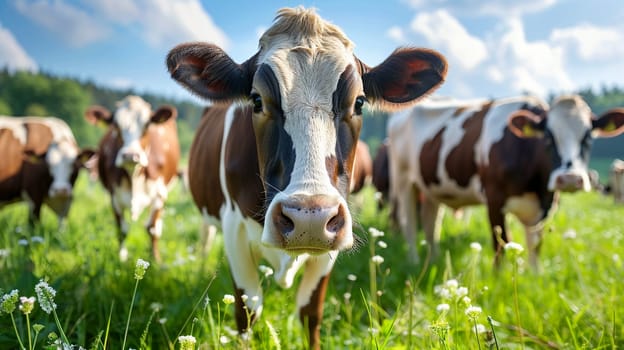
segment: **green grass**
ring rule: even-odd
[[[624,272],[622,251],[624,207],[614,205],[612,200],[595,193],[564,195],[559,210],[547,223],[540,259],[541,269],[537,274],[528,267],[526,253],[519,258],[516,272],[509,256],[500,270],[494,269],[490,235],[484,208],[471,208],[461,220],[448,216],[444,218],[440,258],[418,265],[408,263],[406,243],[389,222],[387,210],[377,211],[372,200],[372,189],[367,189],[352,199],[358,223],[354,229],[364,242],[358,249],[341,254],[336,263],[327,295],[322,333],[323,349],[487,349],[485,333],[478,340],[474,333],[475,326],[494,332],[500,349],[612,349],[624,346]],[[161,248],[163,264],[155,264],[150,256],[150,241],[142,226],[145,218],[133,225],[128,238],[129,262],[121,263],[118,258],[118,245],[108,196],[99,184],[90,184],[82,174],[76,189],[76,196],[66,228],[58,232],[55,217],[45,209],[41,226],[30,229],[26,225],[26,206],[13,204],[0,213],[0,296],[18,288],[20,296],[35,296],[34,286],[43,278],[57,291],[55,298],[60,326],[71,343],[90,349],[120,349],[123,342],[130,307],[134,300],[125,347],[140,349],[179,349],[178,335],[194,335],[198,349],[237,349],[244,345],[234,334],[233,306],[222,303],[224,294],[234,294],[220,236],[209,256],[202,255],[198,234],[200,218],[187,193],[176,185],[167,204]],[[303,349],[307,343],[294,308],[296,289],[282,290],[269,278],[264,280],[265,308],[247,345],[253,349]],[[45,326],[32,347],[44,350],[60,332],[53,316],[45,313],[37,302],[28,322]],[[434,291],[438,285],[447,285],[453,279],[466,288],[471,305],[481,307],[482,311],[473,321],[464,314],[467,306],[461,299],[445,299]],[[0,349],[18,349],[19,344],[9,315],[3,312],[0,316]],[[17,308],[12,314],[22,342],[28,347],[26,317]],[[153,262],[139,284],[134,278],[135,262],[139,258]],[[518,243],[525,243],[520,224],[510,218],[512,236]],[[374,239],[367,234],[370,226],[384,231],[386,236]],[[479,242],[483,249],[478,255],[469,247],[472,242]],[[371,264],[371,254],[385,258],[379,266]],[[443,303],[448,304],[448,311],[440,313],[436,309]],[[379,296],[371,297],[371,288],[379,290]],[[378,245],[379,239],[388,244],[386,249]],[[421,246],[421,256],[426,256],[426,247]],[[20,239],[28,240],[28,245],[20,245]]]

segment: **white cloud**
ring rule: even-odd
[[[435,47],[448,57],[451,64],[457,65],[464,70],[470,70],[475,68],[487,58],[488,54],[487,49],[483,41],[478,38],[471,35],[462,25],[458,20],[445,10],[438,10],[434,12],[424,12],[417,15],[410,24],[413,31],[422,35]]]
[[[525,36],[524,27],[521,21],[517,19],[511,19],[506,22],[505,30],[500,38],[496,38],[490,43],[492,49],[497,48],[495,57],[494,66],[504,75],[505,81],[511,84],[517,92],[526,91],[545,96],[549,90],[554,89],[559,91],[573,89],[573,83],[565,69],[563,49],[553,45],[546,41],[540,41],[528,42]]]
[[[15,38],[11,32],[0,25],[0,67],[6,67],[10,70],[22,70],[37,71],[38,69],[36,62],[31,58]]]
[[[76,7],[70,5],[62,1],[53,1],[43,0],[34,2],[22,0],[15,3],[15,8],[23,15],[29,18],[42,26],[47,30],[59,35],[69,46],[80,47],[100,40],[108,36],[110,32],[103,24],[95,20],[86,12]]]
[[[471,6],[475,6],[477,12],[483,15],[491,15],[499,17],[514,17],[521,16],[525,14],[540,12],[555,5],[558,0],[524,0],[520,1],[516,0],[499,0],[485,1],[469,0],[466,5]]]
[[[402,29],[398,26],[394,26],[387,30],[387,36],[396,42],[400,43],[404,43],[406,41],[405,34]]]
[[[155,47],[169,46],[188,41],[209,41],[227,49],[228,39],[224,32],[217,26],[198,0],[179,0],[175,1],[165,0],[89,0],[89,4],[98,14],[104,16],[109,22],[125,25],[136,24],[140,29],[141,36],[151,45]]]
[[[550,36],[550,41],[563,47],[571,52],[576,54],[585,61],[619,59],[624,55],[624,32],[613,28],[598,27],[587,24],[583,24],[578,26],[553,30]]]

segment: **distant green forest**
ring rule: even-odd
[[[181,146],[185,157],[193,138],[194,131],[200,119],[204,107],[191,100],[179,100],[152,94],[139,93],[131,89],[114,89],[97,85],[91,81],[81,81],[77,79],[57,76],[45,72],[35,73],[23,71],[11,72],[4,68],[0,73],[0,115],[25,116],[56,116],[66,121],[72,129],[79,144],[83,147],[95,147],[104,131],[87,123],[83,116],[84,112],[90,105],[97,104],[114,111],[116,102],[131,94],[141,96],[155,108],[164,104],[174,105],[178,111],[178,128]],[[624,90],[619,87],[605,87],[597,91],[588,88],[577,91],[588,103],[596,116],[613,107],[624,107]],[[383,113],[372,113],[365,111],[361,138],[368,143],[373,153],[385,137],[388,115]],[[624,136],[607,139],[599,139],[595,141],[592,156],[596,158],[624,158]]]

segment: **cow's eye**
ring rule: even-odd
[[[355,114],[360,115],[362,114],[362,108],[365,102],[366,102],[366,98],[364,96],[360,96],[356,98],[354,107],[355,113]]]
[[[260,113],[264,110],[263,109],[262,99],[260,95],[256,93],[252,93],[254,94],[251,94],[250,99],[252,101],[253,105],[253,109],[254,113]]]

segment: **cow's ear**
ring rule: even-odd
[[[529,111],[525,110],[518,110],[509,117],[508,124],[509,129],[517,136],[523,138],[540,138],[544,136],[544,132],[546,125],[546,118],[541,118]]]
[[[90,123],[94,125],[103,124],[107,126],[111,124],[113,119],[112,113],[106,108],[102,106],[95,105],[88,108],[84,115],[86,120]]]
[[[75,161],[78,168],[83,167],[85,167],[85,164],[90,160],[95,157],[97,153],[95,150],[86,148],[79,153]]]
[[[384,62],[372,69],[357,59],[362,76],[365,95],[372,105],[382,110],[390,111],[404,108],[413,105],[422,97],[432,92],[442,84],[447,74],[447,61],[440,53],[432,50],[417,48],[398,48]]]
[[[619,108],[610,110],[603,114],[600,118],[592,120],[592,133],[594,137],[611,137],[616,136],[624,132],[624,108]]]
[[[214,44],[204,43],[186,43],[177,46],[170,51],[166,60],[167,68],[173,79],[192,92],[213,102],[228,102],[247,98],[251,92],[253,77],[256,66],[257,54],[242,64],[237,64],[220,48]]]
[[[170,119],[175,119],[177,116],[177,110],[175,107],[168,105],[164,105],[166,106],[162,106],[151,115],[150,122],[158,124],[161,123],[165,122]]]

